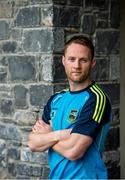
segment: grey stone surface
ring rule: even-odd
[[[25,52],[40,52],[38,53],[42,52],[46,53],[48,52],[52,52],[53,48],[53,38],[52,29],[46,28],[41,28],[43,29],[29,30],[25,30],[24,33],[23,44],[23,48]]]
[[[52,86],[44,85],[33,85],[32,87],[31,85],[30,92],[30,101],[32,106],[36,106],[43,107],[47,101],[50,96],[51,95],[52,95],[53,90]]]
[[[41,166],[36,165],[36,166],[32,164],[33,165],[29,164],[31,165],[23,163],[20,163],[16,165],[16,173],[19,175],[24,175],[29,176],[27,175],[31,176],[30,175],[35,177],[39,177],[42,176],[42,170],[43,170]]]
[[[117,31],[100,31],[100,30],[96,32],[96,43],[95,45],[96,49],[96,53],[99,54],[107,54],[105,55],[111,54],[115,54],[119,53],[119,32]]]
[[[20,85],[14,87],[14,90],[15,94],[14,92],[15,96],[15,104],[16,108],[23,109],[27,107],[28,106],[27,99],[27,95],[28,91],[24,86]]]
[[[105,81],[109,79],[109,73],[110,67],[110,63],[109,59],[105,58],[96,58],[96,65],[93,70],[92,74],[92,78],[97,81]]]
[[[62,53],[64,46],[64,38],[65,36],[64,29],[57,27],[59,28],[54,28],[53,31],[53,37],[54,35],[53,39],[54,37],[53,41],[54,39],[54,44],[53,49],[54,53]]]
[[[47,27],[51,26],[49,27],[53,26],[53,6],[51,5],[49,6],[45,6],[41,7],[41,25],[44,26],[49,26]]]
[[[10,80],[13,81],[36,81],[36,75],[35,62],[35,58],[32,56],[11,56],[9,57],[8,58],[9,68],[10,76]]]
[[[96,20],[95,16],[90,14],[91,15],[84,15],[83,19],[82,26],[83,33],[88,34],[93,34],[95,30],[96,26]]]
[[[103,84],[102,86],[107,94],[109,95],[112,105],[118,105],[120,102],[120,84],[119,83],[109,84],[111,83],[107,84]]]
[[[8,22],[7,22],[3,20],[1,20],[0,23],[0,39],[8,39],[9,35],[9,26]]]
[[[0,82],[6,82],[7,80],[7,68],[5,67],[1,67],[0,65]]]
[[[15,147],[17,146],[13,147],[9,147],[7,153],[8,158],[9,162],[11,160],[19,160],[20,158],[20,151],[19,147]]]
[[[120,145],[119,136],[119,127],[115,128],[111,128],[108,135],[108,138],[106,142],[106,146],[105,147],[106,151],[113,150],[117,150],[118,149]]]
[[[40,24],[40,8],[38,7],[26,7],[19,9],[18,13],[14,22],[15,24],[15,26],[24,27],[32,27],[39,26]]]
[[[34,124],[36,120],[36,114],[33,112],[28,110],[26,111],[27,110],[23,111],[19,110],[20,111],[16,111],[14,115],[14,119],[15,123],[16,123],[21,126],[26,126],[30,125],[30,126]]]
[[[29,148],[25,148],[21,149],[21,160],[25,162],[27,162],[38,163],[42,165],[47,164],[47,153],[39,152],[35,152],[35,153],[30,151]]]
[[[54,6],[54,18],[53,20],[54,26],[65,27],[79,27],[80,23],[80,8],[76,7],[67,7],[63,6],[65,7]]]
[[[52,68],[53,64],[53,55],[51,54],[52,55],[41,56],[40,61],[40,80],[43,80],[48,82],[52,82],[53,80]]]
[[[62,53],[64,44],[67,39],[75,34],[83,34],[91,38],[94,43],[96,52],[95,55],[95,59],[97,59],[97,64],[91,77],[100,83],[111,99],[113,111],[113,119],[111,123],[110,131],[107,139],[105,152],[103,157],[106,163],[108,170],[110,179],[120,179],[120,167],[119,152],[120,146],[119,137],[120,131],[119,127],[120,119],[119,115],[120,107],[120,79],[119,34],[119,26],[120,22],[119,15],[120,13],[118,0],[60,0],[0,0],[0,179],[47,179],[49,173],[49,169],[47,159],[47,152],[31,152],[27,145],[28,135],[37,118],[42,115],[44,105],[52,94],[68,87],[68,83],[65,74],[61,61]]]
[[[110,72],[110,79],[112,80],[116,80],[120,79],[120,57],[118,56],[111,56],[110,59],[110,69],[111,67]]]
[[[53,74],[54,82],[65,82],[67,79],[64,68],[62,64],[62,57],[60,56],[54,56],[53,67]]]
[[[12,41],[14,42],[12,42],[8,41],[10,42],[6,41],[8,42],[3,43],[1,47],[3,53],[15,53],[17,48],[17,42]]]
[[[9,116],[13,114],[14,110],[14,105],[12,100],[10,99],[2,99],[1,97],[0,102],[0,111],[1,113],[0,114],[7,116],[8,115]]]
[[[120,25],[120,3],[119,5],[118,1],[111,0],[111,9],[110,13],[111,21],[111,27],[116,28],[118,28]]]
[[[17,127],[13,125],[1,125],[0,123],[0,136],[2,139],[6,139],[13,140],[21,141],[21,137],[19,131]]]

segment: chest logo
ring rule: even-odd
[[[55,117],[56,113],[57,110],[55,108],[53,111],[52,109],[51,116],[52,119]]]
[[[70,123],[74,123],[76,119],[78,111],[79,110],[73,109],[75,110],[71,110],[69,116],[68,115],[68,120]]]

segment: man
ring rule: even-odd
[[[52,179],[107,179],[107,173],[106,168],[101,158],[101,155],[106,135],[109,128],[109,124],[111,117],[111,107],[110,102],[107,96],[103,90],[96,83],[91,80],[90,75],[92,70],[96,63],[94,56],[94,49],[93,45],[89,39],[83,36],[79,35],[71,38],[66,44],[64,49],[64,53],[62,58],[62,62],[65,69],[69,84],[69,89],[57,93],[50,98],[45,107],[43,114],[42,119],[38,120],[34,126],[29,136],[29,140],[28,144],[30,149],[33,151],[44,151],[49,149],[48,155],[49,157],[50,173],[49,178]]]

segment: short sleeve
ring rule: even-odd
[[[73,128],[71,133],[77,133],[89,136],[93,138],[93,139],[96,138],[99,133],[99,132],[104,124],[108,123],[110,121],[111,113],[111,106],[109,101],[107,97],[103,94],[103,96],[97,96],[97,94],[95,93],[90,93],[90,97],[84,106],[83,106],[81,111],[77,118],[76,122]]]
[[[45,123],[49,124],[49,122],[51,119],[50,115],[51,111],[51,103],[55,95],[52,95],[45,106],[44,107],[43,114],[42,115],[42,119]]]

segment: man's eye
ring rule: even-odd
[[[75,58],[68,58],[69,61],[74,62],[75,60]]]
[[[86,59],[81,59],[80,61],[81,63],[85,63],[89,61]]]

